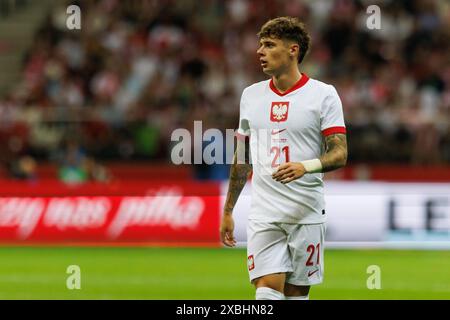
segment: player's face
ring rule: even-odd
[[[271,76],[280,74],[287,70],[292,62],[292,59],[290,53],[290,47],[283,40],[271,37],[269,38],[260,38],[260,45],[257,51],[262,68],[265,73]]]

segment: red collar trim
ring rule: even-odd
[[[272,91],[276,94],[280,96],[284,96],[302,87],[308,82],[309,78],[306,74],[302,73],[302,76],[296,84],[292,87],[283,93],[280,92],[275,86],[273,82],[273,77],[270,81],[269,85]]]

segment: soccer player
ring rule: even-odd
[[[271,79],[251,85],[244,90],[241,97],[239,126],[237,132],[238,143],[230,173],[230,181],[220,228],[222,242],[227,246],[234,246],[236,241],[233,235],[234,223],[232,216],[233,209],[246,182],[252,172],[252,203],[248,218],[247,237],[248,268],[250,280],[256,288],[256,300],[308,300],[310,286],[323,282],[324,264],[323,253],[326,215],[323,191],[323,173],[343,167],[347,160],[346,132],[341,101],[334,87],[309,77],[298,69],[310,46],[310,37],[303,24],[297,18],[280,17],[266,22],[258,34],[260,47],[257,51],[263,72],[269,75]]]

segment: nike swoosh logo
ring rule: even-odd
[[[277,130],[272,130],[271,134],[274,135],[281,133],[287,130],[288,129],[284,129],[280,130],[276,131]]]
[[[319,271],[317,268],[316,270],[312,272],[310,270],[308,273],[308,277],[310,277],[314,274]]]

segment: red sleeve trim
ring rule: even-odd
[[[331,127],[322,131],[322,135],[326,137],[327,136],[334,134],[346,134],[346,127]]]
[[[244,135],[237,132],[236,131],[235,135],[238,140],[243,141],[244,141],[249,138],[249,136]]]

